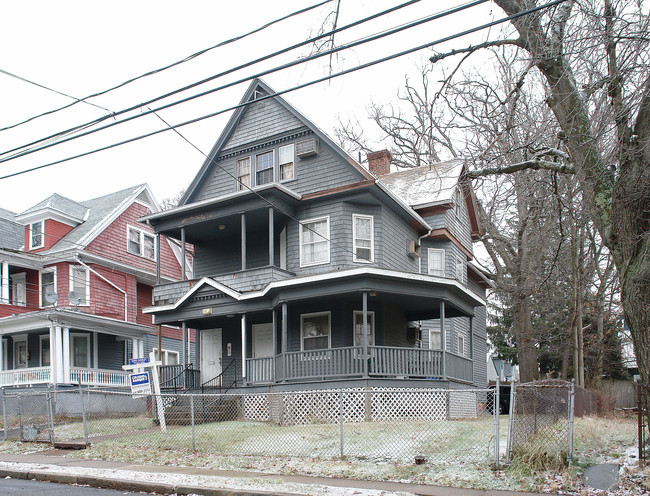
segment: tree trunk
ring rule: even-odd
[[[520,381],[523,383],[533,381],[539,379],[539,372],[535,342],[533,338],[532,320],[531,313],[531,306],[529,297],[525,295],[517,295],[514,302],[512,309],[514,324],[514,329],[517,348],[519,367]]]

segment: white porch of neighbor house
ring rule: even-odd
[[[92,330],[80,329],[51,322],[49,326],[17,332],[1,332],[0,347],[0,387],[28,387],[51,384],[79,384],[109,387],[129,387],[128,373],[120,369],[100,368],[100,341],[108,339],[116,341],[116,347],[123,350],[119,359],[121,365],[128,358],[140,358],[144,356],[144,337],[130,337],[104,333]],[[127,358],[127,339],[131,342],[131,352]],[[103,348],[101,353],[107,353]]]

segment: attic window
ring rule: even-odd
[[[30,249],[40,248],[44,246],[43,239],[44,238],[43,233],[43,220],[35,223],[30,224]]]
[[[251,184],[250,165],[250,157],[246,157],[237,161],[237,191],[245,190],[250,188]]]
[[[255,89],[253,93],[250,101],[254,101],[264,97],[267,94],[259,89]]]
[[[455,199],[454,203],[455,209],[455,214],[457,218],[461,218],[462,206],[462,196],[460,188],[457,188],[455,192]]]
[[[274,154],[272,150],[258,155],[256,155],[256,185],[261,185],[273,182],[274,178]]]
[[[153,234],[147,233],[139,229],[129,226],[127,236],[127,252],[152,260],[155,260],[156,256],[155,241],[155,237]]]
[[[294,178],[294,144],[284,146],[280,147],[278,151],[279,157],[279,164],[281,179],[282,181],[289,180]]]

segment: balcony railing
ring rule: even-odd
[[[36,368],[32,368],[18,369],[0,372],[0,386],[5,386],[46,384],[51,382],[51,367],[38,367]]]
[[[274,357],[246,359],[246,379],[249,384],[267,383],[275,381],[351,377],[363,377],[366,372],[364,362],[367,362],[367,375],[373,377],[439,379],[453,379],[472,383],[473,377],[473,363],[471,359],[446,352],[446,373],[443,373],[443,354],[441,350],[436,350],[379,346],[369,346],[367,355],[363,355],[363,347],[348,347],[285,353]]]

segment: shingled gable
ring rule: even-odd
[[[292,132],[298,132],[302,131],[306,134],[313,134],[321,141],[326,144],[338,155],[342,158],[342,162],[349,165],[359,176],[360,180],[374,181],[374,177],[363,167],[352,158],[321,130],[260,79],[255,79],[251,83],[223,131],[210,152],[207,158],[180,201],[179,206],[198,201],[205,182],[211,177],[216,167],[216,160],[224,151],[237,148],[245,144],[254,144],[273,137]],[[245,126],[250,129],[255,128],[255,133],[244,133],[240,131],[252,117],[256,110],[270,109],[276,110],[281,119],[263,120],[257,122],[255,126]]]

